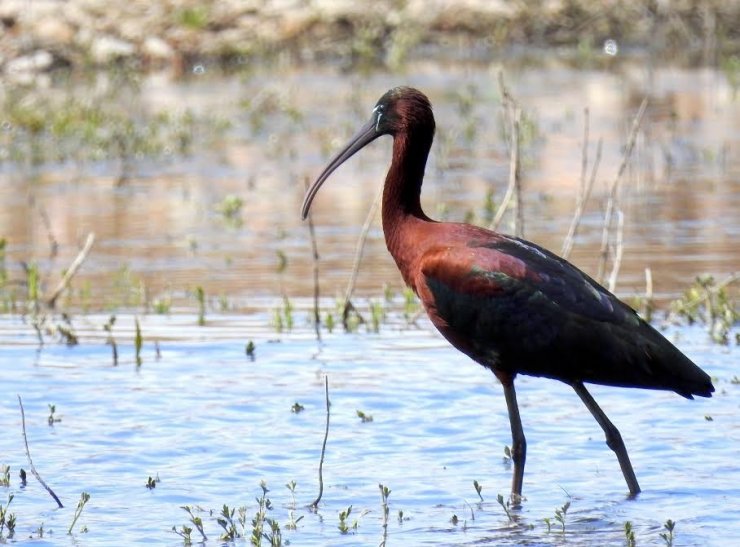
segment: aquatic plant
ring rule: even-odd
[[[484,499],[481,493],[483,488],[477,480],[473,480],[473,484],[476,492],[479,497],[481,502],[485,500]]]
[[[512,514],[511,509],[512,509],[510,500],[504,500],[503,495],[499,494],[497,496],[497,501],[504,511],[510,523],[514,523],[515,521],[514,515]]]
[[[113,299],[111,303],[112,307],[140,307],[144,302],[146,291],[143,279],[130,270],[130,265],[123,263],[114,274],[112,285]]]
[[[561,524],[561,532],[565,534],[565,527],[566,515],[568,510],[570,506],[570,501],[567,501],[563,506],[555,510],[555,517],[554,515],[555,520]]]
[[[338,528],[342,534],[348,534],[351,532],[356,530],[359,524],[356,518],[350,525],[349,518],[352,512],[353,506],[349,505],[347,508],[339,512],[339,519]]]
[[[56,410],[56,406],[53,404],[48,404],[49,411],[49,415],[47,419],[48,425],[51,426],[62,421],[62,419],[56,416],[55,417]]]
[[[141,352],[143,344],[143,338],[138,318],[135,318],[135,336],[134,340],[135,354],[135,360],[138,367],[142,365],[142,361]]]
[[[380,329],[380,325],[385,318],[385,310],[382,303],[374,301],[370,301],[369,305],[371,314],[371,332],[378,333]]]
[[[216,520],[219,525],[224,531],[218,538],[223,541],[232,541],[242,537],[246,527],[247,511],[246,507],[242,506],[237,509],[231,508],[225,503],[222,507],[220,515]],[[236,515],[236,523],[234,520]]]
[[[226,223],[234,227],[238,227],[242,225],[241,211],[243,207],[244,203],[243,199],[236,195],[230,194],[225,196],[221,202],[217,207],[217,211],[222,215]]]
[[[332,333],[335,326],[335,322],[333,314],[330,312],[326,312],[325,318],[324,320],[324,324],[326,328],[329,333]]]
[[[200,534],[204,543],[208,539],[205,533],[202,518],[194,514],[192,506],[186,505],[180,507],[187,512],[191,523]],[[178,534],[186,540],[186,544],[190,545],[190,535],[193,529],[184,525],[179,532],[173,525],[172,531]]]
[[[118,351],[117,346],[112,330],[116,320],[116,315],[111,315],[108,320],[103,326],[103,328],[107,333],[106,344],[111,346],[112,352],[112,356],[113,366],[116,366],[118,363]]]
[[[180,536],[183,540],[183,544],[186,546],[191,546],[193,542],[191,534],[194,529],[186,525],[182,525],[180,529],[173,525],[171,529],[172,532]]]
[[[381,544],[380,542],[379,547],[385,547],[387,539],[387,532],[389,512],[388,498],[389,498],[391,491],[388,487],[381,483],[378,485],[381,495],[382,523],[383,534]]]
[[[56,324],[56,329],[62,341],[68,346],[73,346],[78,345],[79,341],[72,325],[70,316],[63,312],[61,315],[62,322]]]
[[[169,314],[171,309],[172,304],[172,300],[171,295],[168,294],[163,296],[156,298],[152,301],[152,308],[153,312],[160,315]]]
[[[205,292],[202,286],[197,286],[195,290],[195,294],[198,305],[198,325],[203,327],[206,323],[205,316],[206,311]]]
[[[675,522],[669,519],[664,523],[665,532],[660,533],[660,536],[664,541],[667,547],[672,547],[673,545],[674,536]]]
[[[698,276],[693,283],[680,298],[671,303],[671,317],[684,320],[690,324],[701,322],[707,326],[711,339],[715,342],[721,344],[729,344],[730,338],[729,333],[740,317],[736,304],[728,293],[728,288],[740,279],[740,274],[734,274],[719,283],[710,275]]]
[[[285,486],[290,491],[291,497],[291,502],[288,509],[288,523],[286,523],[285,528],[289,530],[297,530],[297,524],[305,517],[302,515],[296,519],[295,514],[296,502],[295,491],[297,484],[295,480],[290,480]]]
[[[253,341],[249,340],[245,346],[245,353],[248,358],[253,361],[256,357],[255,353],[256,347]]]
[[[631,521],[626,521],[624,524],[624,530],[626,541],[627,547],[636,547],[636,542],[635,533]]]
[[[272,503],[266,495],[269,491],[265,482],[261,481],[260,486],[262,490],[261,496],[256,499],[258,506],[257,512],[252,520],[252,533],[250,539],[252,545],[258,547],[262,545],[262,540],[266,540],[271,547],[276,547],[282,545],[282,537],[279,524],[276,520],[268,516],[268,511],[272,510]]]
[[[90,498],[90,493],[82,492],[79,500],[76,507],[73,519],[67,531],[68,535],[72,535],[72,531],[77,521],[81,515],[84,508]],[[80,531],[87,532],[86,528],[84,528]]]
[[[404,317],[408,323],[413,323],[421,312],[421,307],[418,299],[412,289],[405,287],[403,291],[404,304],[403,313]]]
[[[14,534],[16,523],[16,515],[7,511],[14,498],[14,494],[9,493],[7,501],[4,505],[0,503],[0,541],[4,538],[6,527],[8,532],[7,538],[12,538]]]

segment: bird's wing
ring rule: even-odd
[[[425,252],[419,265],[416,283],[417,291],[433,322],[452,343],[478,360],[494,363],[513,355],[520,357],[527,355],[530,360],[543,359],[547,352],[570,348],[565,339],[576,340],[572,347],[583,350],[584,345],[610,344],[623,335],[615,333],[640,326],[641,321],[635,312],[573,265],[538,246],[519,239],[501,236],[468,241],[463,245],[440,246]]]
[[[420,258],[415,281],[417,291],[434,324],[456,347],[484,365],[508,374],[516,372],[559,379],[567,382],[582,381],[611,385],[673,390],[689,398],[694,394],[709,396],[713,390],[710,378],[653,328],[639,318],[636,312],[571,264],[537,245],[515,238],[486,234],[479,239],[428,249]]]
[[[635,323],[639,321],[635,312],[587,275],[568,262],[539,246],[516,238],[501,236],[495,239],[472,240],[463,246],[439,247],[431,250],[423,256],[419,270],[423,282],[437,299],[445,289],[452,295],[471,297],[482,304],[486,300],[527,302],[534,311],[552,307],[551,314],[558,310],[596,321],[612,323]]]

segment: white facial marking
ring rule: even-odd
[[[372,112],[377,114],[376,126],[375,127],[376,133],[379,129],[379,125],[382,117],[382,107],[381,105],[377,105],[373,110],[374,111]]]

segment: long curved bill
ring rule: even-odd
[[[335,169],[361,149],[381,135],[376,129],[376,120],[373,118],[364,125],[352,138],[347,145],[334,156],[324,170],[309,188],[306,193],[302,207],[301,214],[302,219],[305,220],[307,216],[312,202],[319,189],[323,183]]]

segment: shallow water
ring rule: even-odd
[[[658,303],[677,297],[700,273],[724,278],[740,264],[740,102],[722,72],[702,68],[653,67],[642,58],[621,58],[584,70],[547,51],[535,60],[412,61],[402,72],[346,73],[340,66],[253,66],[245,74],[225,75],[209,67],[184,82],[148,75],[131,103],[150,112],[189,110],[234,124],[215,147],[201,134],[193,156],[139,160],[129,181],[117,187],[117,161],[42,165],[32,177],[24,165],[0,163],[0,237],[6,238],[4,306],[25,294],[23,263],[37,262],[47,294],[91,231],[98,239],[61,305],[70,307],[79,346],[66,347],[51,333],[41,351],[29,318],[16,313],[0,315],[0,464],[11,465],[11,504],[18,521],[14,540],[37,544],[183,544],[170,528],[190,524],[182,505],[199,506],[211,544],[221,532],[210,510],[247,505],[247,537],[264,480],[284,537],[295,545],[377,545],[383,537],[380,483],[391,489],[387,545],[625,544],[624,522],[632,522],[638,544],[660,545],[663,522],[676,520],[676,545],[740,544],[740,487],[737,348],[712,345],[703,327],[670,327],[666,335],[714,377],[717,392],[711,400],[688,401],[669,393],[594,387],[592,393],[622,432],[644,493],[628,501],[625,482],[597,424],[568,387],[549,380],[520,378],[516,385],[529,447],[523,506],[510,522],[495,497],[508,492],[511,471],[503,450],[511,442],[504,399],[494,376],[448,346],[422,316],[411,326],[401,316],[400,277],[385,248],[377,217],[371,228],[356,289],[362,303],[382,300],[385,283],[397,299],[379,333],[324,333],[319,345],[306,319],[312,287],[309,234],[298,218],[305,180],[314,178],[330,154],[361,124],[384,89],[404,82],[424,89],[434,102],[438,128],[422,199],[430,216],[485,223],[483,205],[489,190],[500,200],[507,182],[508,154],[502,135],[496,76],[499,68],[532,121],[532,135],[523,148],[526,237],[558,252],[570,221],[580,174],[584,105],[591,110],[590,162],[598,139],[604,140],[602,165],[571,259],[589,273],[596,272],[605,191],[616,173],[631,119],[645,94],[651,103],[621,190],[625,217],[624,254],[617,290],[623,297],[644,292],[644,268],[651,267]],[[324,310],[334,310],[333,296],[344,293],[360,228],[388,166],[390,141],[376,142],[333,175],[314,203]],[[66,505],[60,510],[32,476],[23,489],[16,473],[27,466],[17,395],[23,397],[29,446],[37,469]],[[329,377],[331,420],[324,470],[325,490],[317,512],[305,508],[318,494],[317,468],[325,424],[324,375]],[[273,314],[286,294],[296,308],[296,325],[290,332],[276,333]],[[242,197],[241,223],[227,223],[217,208],[230,193]],[[114,367],[103,327],[110,317],[100,310],[113,310],[121,361]],[[338,531],[339,512],[352,505],[358,528],[346,536]],[[72,537],[65,536],[82,491],[92,494]],[[141,367],[134,360],[134,313],[138,315],[145,340]],[[206,327],[197,326],[195,286],[206,293]],[[72,80],[48,91],[68,94],[86,85]],[[569,500],[564,534],[553,516]],[[152,314],[155,301],[167,302],[170,314]],[[248,339],[257,344],[254,362],[244,354]],[[59,255],[50,258],[50,235],[59,243]],[[61,422],[47,425],[50,403]],[[0,144],[8,145],[16,136],[9,127]],[[151,491],[145,486],[149,476],[161,479]],[[483,486],[481,502],[472,484],[475,479]],[[285,484],[296,481],[295,503]],[[357,409],[374,417],[362,424]],[[290,411],[296,401],[306,408],[297,414]],[[102,74],[96,87],[111,85]]]
[[[180,113],[187,109],[210,120],[225,120],[233,127],[214,144],[196,130],[193,156],[137,160],[128,182],[118,187],[119,160],[41,166],[37,177],[7,162],[0,165],[0,234],[7,239],[7,263],[12,279],[23,278],[20,262],[37,261],[50,288],[72,259],[89,231],[97,234],[97,244],[74,281],[73,303],[100,308],[129,303],[119,292],[123,277],[146,288],[146,298],[171,300],[175,306],[193,306],[192,289],[201,285],[209,297],[225,296],[233,307],[252,307],[254,299],[281,293],[299,297],[312,294],[309,232],[298,216],[306,181],[316,177],[326,160],[367,118],[377,98],[389,87],[403,83],[419,87],[432,98],[438,127],[422,195],[424,207],[432,217],[462,220],[472,214],[476,223],[486,224],[484,205],[488,192],[500,204],[508,181],[508,148],[502,134],[502,108],[496,81],[499,68],[530,122],[522,148],[525,237],[559,252],[572,217],[581,173],[584,107],[590,110],[589,171],[595,160],[597,140],[603,139],[602,158],[571,259],[591,275],[597,271],[605,195],[618,170],[630,123],[643,96],[650,102],[632,157],[619,188],[624,215],[624,250],[616,292],[628,296],[645,291],[645,267],[652,270],[655,297],[662,302],[681,293],[695,276],[706,272],[721,278],[736,270],[740,260],[737,239],[740,233],[740,102],[723,72],[704,68],[654,67],[644,58],[620,58],[600,68],[577,69],[555,54],[544,52],[533,61],[507,60],[412,61],[402,72],[345,73],[340,67],[320,65],[255,66],[247,73],[228,76],[213,69],[178,83],[157,74],[143,78],[136,93],[123,87],[118,101],[140,111]],[[390,157],[390,139],[379,139],[333,174],[312,206],[321,257],[322,289],[327,296],[344,291],[361,226],[384,177]],[[385,248],[377,216],[370,231],[357,286],[360,295],[377,296],[386,282],[398,290],[402,281]],[[217,208],[231,193],[243,199],[239,225],[225,221]],[[70,81],[49,90],[60,95],[91,93],[88,82]],[[118,84],[101,75],[94,88],[108,89]],[[50,260],[50,235],[59,245],[59,255]],[[501,229],[512,231],[512,215],[505,216]],[[3,135],[7,146],[17,137],[12,130]],[[281,254],[288,259],[285,269],[278,275]],[[45,210],[49,226],[40,220]]]
[[[502,391],[492,375],[446,345],[423,320],[418,327],[404,327],[402,321],[388,323],[379,334],[325,334],[320,345],[309,328],[278,336],[267,327],[267,316],[209,317],[206,327],[198,327],[194,315],[142,317],[143,364],[136,368],[133,345],[121,343],[119,366],[112,366],[111,351],[97,327],[107,317],[87,316],[88,330],[80,326],[83,343],[75,348],[50,344],[38,352],[33,338],[8,340],[20,327],[16,319],[2,319],[4,373],[0,412],[0,455],[11,470],[12,511],[17,515],[16,540],[77,544],[181,543],[170,527],[189,523],[182,504],[220,512],[222,505],[247,506],[250,521],[256,511],[260,481],[266,481],[283,537],[296,545],[378,545],[383,535],[379,482],[391,489],[387,545],[464,544],[623,544],[625,521],[632,521],[638,544],[663,544],[659,534],[666,519],[676,520],[676,545],[727,545],[740,541],[740,490],[738,384],[729,382],[738,369],[735,356],[725,347],[710,344],[700,328],[669,329],[668,336],[715,378],[717,393],[712,399],[688,401],[669,393],[597,387],[591,391],[622,432],[644,492],[631,501],[615,458],[605,445],[600,429],[569,388],[553,381],[523,377],[516,383],[529,449],[525,481],[526,502],[510,524],[495,496],[507,494],[511,471],[502,450],[511,441]],[[66,505],[60,510],[30,474],[27,488],[19,487],[18,470],[27,467],[17,395],[23,398],[30,451],[38,471]],[[317,513],[305,508],[317,495],[317,469],[325,424],[324,375],[328,376],[331,417],[324,469],[324,493]],[[356,531],[342,536],[337,515],[351,504],[359,522]],[[71,538],[66,536],[80,492],[92,495]],[[296,481],[294,518],[302,517],[294,531],[286,529],[293,501],[285,483]],[[570,501],[564,535],[554,520],[555,509]],[[220,531],[214,517],[202,513],[207,535],[215,540]],[[120,317],[115,331],[122,340],[132,327],[132,317]],[[244,348],[247,337],[256,343],[256,360],[246,358]],[[55,404],[59,423],[47,425],[48,404]],[[145,487],[149,475],[161,479],[152,491]],[[355,411],[372,415],[374,421],[362,424]],[[481,502],[473,487],[474,479],[483,486]],[[295,401],[305,406],[303,413],[290,412]],[[39,540],[37,529],[43,524],[46,536]],[[554,521],[550,533],[542,519]]]

